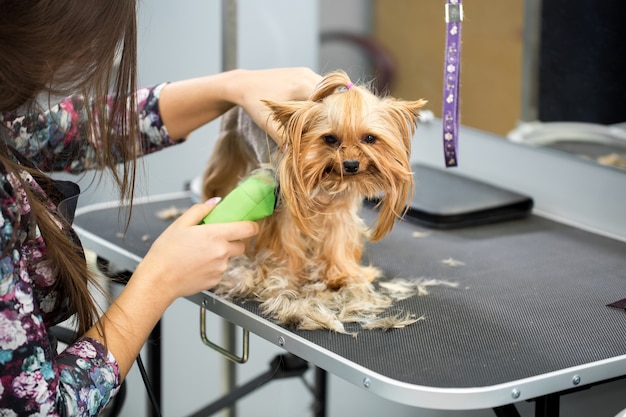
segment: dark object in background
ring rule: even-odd
[[[405,220],[433,229],[454,229],[488,224],[523,218],[530,214],[534,203],[532,198],[512,191],[456,174],[446,170],[429,167],[421,164],[415,164],[410,167],[414,173],[414,194],[404,217]],[[364,201],[366,205],[371,207],[377,203],[376,199]]]
[[[538,79],[538,118],[542,121],[579,121],[603,124],[613,124],[626,121],[626,111],[623,104],[626,100],[626,79],[623,72],[626,67],[626,54],[623,49],[626,42],[626,8],[622,0],[542,0],[541,5],[541,22]]]
[[[449,229],[481,225],[522,218],[530,214],[533,206],[533,201],[530,197],[508,190],[442,170],[417,164],[412,166],[415,177],[415,192],[404,219],[435,229]]]

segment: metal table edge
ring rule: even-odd
[[[416,385],[396,380],[370,370],[343,357],[323,348],[296,334],[210,292],[206,291],[186,298],[190,301],[216,314],[235,325],[247,330],[260,337],[360,388],[394,402],[420,408],[444,410],[465,410],[493,408],[599,382],[623,375],[626,371],[626,355],[505,383],[489,386],[466,388],[444,388]]]

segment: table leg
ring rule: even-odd
[[[521,417],[518,411],[515,406],[516,405],[510,404],[508,405],[492,408],[495,413],[497,417]]]
[[[235,390],[237,383],[237,374],[236,363],[226,358],[223,358],[223,391],[225,395]],[[230,352],[235,352],[236,341],[235,325],[223,319],[223,338],[224,348]],[[236,403],[232,403],[224,412],[224,417],[237,417],[237,412]]]
[[[552,395],[548,395],[535,399],[535,417],[558,417],[560,412],[560,394],[553,394]]]
[[[159,320],[150,335],[146,347],[148,359],[148,372],[154,395],[155,405],[158,409],[149,404],[149,410],[153,410],[151,412],[152,417],[160,417],[159,412],[162,408],[162,381],[161,362],[162,358],[161,339],[161,322]]]
[[[315,381],[314,396],[313,417],[326,417],[327,391],[327,372],[319,367],[315,367],[315,376],[314,374]]]

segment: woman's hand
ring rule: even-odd
[[[145,280],[148,288],[152,288],[165,298],[165,303],[172,302],[177,298],[191,295],[212,288],[218,283],[226,269],[230,258],[241,255],[245,248],[244,240],[250,238],[258,233],[258,224],[248,221],[218,224],[198,224],[215,206],[216,199],[207,203],[195,205],[177,219],[156,239],[131,278]]]
[[[241,70],[240,82],[237,86],[239,94],[236,98],[236,104],[244,108],[257,124],[273,138],[280,143],[278,131],[279,125],[271,119],[271,112],[261,100],[278,101],[307,100],[322,78],[320,75],[307,68],[284,68],[276,69],[249,71]]]
[[[216,200],[210,200],[205,204],[196,204],[175,221],[159,236],[138,266],[124,289],[101,318],[100,323],[105,330],[106,340],[98,327],[93,327],[84,335],[105,343],[116,359],[123,379],[126,375],[152,329],[172,302],[180,297],[191,295],[215,286],[219,281],[228,264],[228,260],[243,253],[245,244],[240,240],[250,238],[258,233],[258,224],[247,221],[221,224],[199,225],[200,221],[215,207]]]

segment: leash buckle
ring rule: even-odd
[[[445,3],[445,19],[446,23],[455,23],[463,21],[463,9],[462,4],[454,0],[449,3]]]

